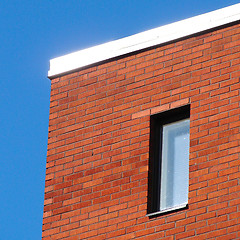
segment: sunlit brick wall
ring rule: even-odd
[[[43,226],[43,240],[52,239],[62,239],[66,240],[85,239],[97,240],[104,239],[154,239],[240,239],[240,197],[239,174],[240,131],[239,84],[240,66],[240,24],[220,28],[137,53],[111,60],[52,80],[48,148]],[[146,216],[147,205],[150,115],[187,104],[191,105],[190,124],[190,163],[189,208],[152,218]]]

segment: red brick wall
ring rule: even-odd
[[[113,60],[52,80],[45,196],[43,224],[43,240],[52,239],[90,239],[94,240],[111,239],[224,239],[240,239],[240,188],[239,184],[240,120],[239,96],[240,54],[240,25],[235,25],[195,36],[139,53]],[[148,183],[149,133],[150,115],[186,104],[191,104],[190,129],[190,162],[189,209],[167,214],[150,219],[146,216]]]

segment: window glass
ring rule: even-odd
[[[187,204],[188,200],[189,169],[189,128],[190,122],[189,118],[184,120],[179,121],[172,123],[163,125],[162,146],[162,154],[161,173],[160,196],[160,210],[166,210],[166,209],[185,204]]]

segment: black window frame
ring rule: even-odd
[[[180,107],[161,112],[150,116],[150,132],[149,155],[149,165],[148,188],[148,197],[147,216],[151,217],[157,215],[162,214],[166,212],[174,211],[185,208],[188,208],[188,205],[181,206],[164,211],[160,211],[160,199],[161,173],[162,151],[162,141],[163,125],[171,123],[190,118],[190,105],[185,105]]]

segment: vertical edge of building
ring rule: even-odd
[[[51,82],[51,90],[48,145],[46,171],[42,240],[59,239],[67,240],[86,239],[90,240],[113,239],[138,239],[240,239],[240,191],[239,178],[240,162],[239,158],[240,146],[240,93],[240,3],[232,6],[135,35],[51,60],[49,75]],[[170,180],[163,179],[167,167],[163,166],[162,143],[165,139],[162,133],[165,125],[174,122],[184,122],[186,130],[188,121],[183,119],[190,119],[189,136],[190,140],[188,168],[187,191],[183,197],[173,190],[169,190],[171,200],[163,198],[168,188],[174,188],[175,184],[169,185]],[[180,183],[179,189],[184,188],[186,180],[175,180]],[[185,174],[170,169],[177,178]],[[181,155],[178,146],[173,154]]]

